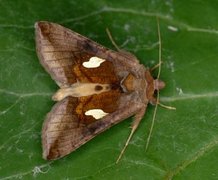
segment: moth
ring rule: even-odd
[[[126,119],[131,116],[134,116],[130,138],[137,128],[145,113],[148,103],[157,104],[158,102],[154,94],[165,86],[164,82],[158,79],[154,79],[151,74],[151,70],[140,64],[138,59],[133,55],[127,52],[121,51],[113,51],[73,31],[55,23],[42,21],[35,24],[36,46],[37,54],[42,65],[59,87],[60,89],[53,95],[52,99],[57,102],[47,116],[44,122],[42,130],[42,138],[43,158],[47,160],[57,159],[67,155],[110,127]]]

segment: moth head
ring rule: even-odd
[[[154,79],[152,75],[151,76],[151,71],[149,70],[145,70],[145,77],[147,84],[146,90],[146,94],[147,98],[151,104],[156,104],[157,101],[155,95],[155,91],[158,91],[164,88],[165,87],[165,83],[162,80],[158,79]]]
[[[155,79],[154,82],[154,90],[160,90],[164,88],[165,87],[165,83],[161,80],[159,79]]]

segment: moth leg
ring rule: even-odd
[[[164,61],[160,61],[159,63],[153,66],[150,70],[150,72],[151,72],[160,67],[163,62]]]
[[[109,38],[111,42],[120,54],[124,56],[127,56],[129,60],[134,62],[134,63],[139,61],[137,59],[136,56],[129,52],[121,49],[119,47],[114,40],[111,34],[111,33],[107,27],[106,30],[106,31]]]
[[[131,128],[132,128],[129,136],[126,142],[124,147],[121,152],[116,162],[117,163],[119,162],[128,145],[133,135],[142,119],[145,113],[147,106],[145,105],[144,104],[143,108],[140,109],[136,114],[134,118],[134,120]]]
[[[117,50],[117,51],[121,51],[119,47],[114,40],[111,34],[111,33],[107,27],[106,30],[106,31],[109,38],[111,42]]]
[[[157,104],[162,107],[170,110],[176,110],[176,107],[166,105],[159,102]]]
[[[157,104],[158,105],[164,108],[171,110],[176,110],[176,107],[174,107],[163,104],[158,100],[154,97],[150,100],[149,99],[150,104],[155,105]]]

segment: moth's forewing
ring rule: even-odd
[[[83,36],[64,27],[54,23],[46,22],[39,22],[35,24],[36,36],[36,45],[37,53],[41,63],[47,71],[49,73],[59,86],[68,86],[76,82],[78,78],[81,80],[85,81],[85,80],[77,76],[86,76],[86,80],[89,81],[89,78],[95,75],[95,80],[99,81],[102,77],[98,75],[101,74],[100,70],[107,71],[107,75],[111,76],[103,77],[107,79],[110,78],[114,79],[118,77],[119,79],[123,77],[123,73],[127,70],[126,66],[122,63],[128,62],[128,60],[133,58],[126,55],[117,53],[102,46]],[[87,69],[80,65],[85,61],[94,56],[99,57],[108,60],[101,64],[106,68]],[[78,68],[83,70],[86,74],[75,74],[75,72]],[[134,60],[137,62],[137,59]]]
[[[97,134],[128,117],[136,113],[142,106],[138,103],[139,99],[139,92],[133,92],[125,94],[121,88],[121,82],[132,70],[139,77],[144,75],[144,69],[140,65],[138,68],[138,61],[127,55],[112,51],[68,29],[56,24],[47,22],[39,22],[35,24],[36,32],[36,41],[37,53],[41,63],[47,71],[57,83],[61,87],[70,87],[77,82],[84,83],[92,83],[107,84],[111,85],[110,90],[102,93],[83,97],[67,97],[56,104],[48,115],[43,125],[42,135],[43,149],[43,157],[46,159],[54,159],[62,157],[68,154],[76,149],[86,142],[93,138]],[[105,60],[98,68],[88,68],[84,67],[83,63],[89,61],[91,57],[97,57]],[[107,115],[99,119],[85,114],[89,111],[94,109],[101,110]]]

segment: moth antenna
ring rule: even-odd
[[[159,79],[161,71],[161,61],[162,57],[161,48],[162,50],[161,37],[160,31],[159,18],[157,17],[156,16],[157,24],[158,37],[159,41],[159,63],[157,64],[159,68],[158,67],[158,72],[157,79]],[[147,151],[150,141],[150,140],[152,133],[153,129],[156,116],[157,112],[157,108],[159,103],[156,103],[153,116],[151,126],[149,131],[149,135],[148,135],[146,144],[145,149],[145,151]],[[157,102],[159,102],[159,90],[157,90]]]
[[[153,129],[156,116],[157,112],[157,109],[158,105],[167,109],[173,110],[177,110],[176,109],[175,107],[168,106],[160,103],[159,100],[159,90],[157,90],[157,104],[156,102],[154,112],[151,125],[149,132],[149,135],[148,135],[146,144],[145,149],[145,151],[147,151],[150,141]],[[152,71],[157,68],[159,67],[158,72],[157,79],[159,79],[161,71],[161,67],[162,63],[161,58],[162,60],[162,53],[161,49],[162,49],[161,37],[159,21],[159,19],[157,16],[156,20],[157,18],[157,27],[159,43],[159,63],[152,68],[151,67],[151,71]]]
[[[118,50],[116,51],[121,51],[119,47],[114,40],[111,34],[111,33],[107,27],[106,30],[106,31],[109,38],[114,47]]]
[[[162,60],[161,62],[160,62],[152,67],[150,70],[151,72],[158,68],[163,62]]]

